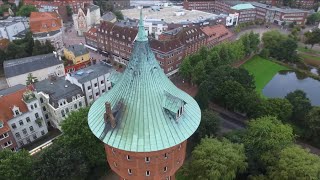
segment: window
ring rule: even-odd
[[[164,155],[165,159],[169,158],[168,157],[168,154],[166,152]]]
[[[74,104],[74,108],[77,109],[77,104]]]
[[[44,102],[42,96],[40,99],[41,104],[42,103]]]
[[[19,115],[20,114],[19,110],[15,110],[15,115]]]
[[[44,105],[42,109],[44,110],[42,111],[46,111],[46,107]]]
[[[35,118],[39,118],[39,114],[37,113],[35,113]]]
[[[128,154],[127,156],[127,160],[130,160],[130,156]]]
[[[19,141],[20,146],[23,146],[24,144],[24,142],[23,141]]]
[[[66,114],[70,113],[69,112],[69,109],[67,107],[66,109]]]
[[[150,171],[146,171],[146,176],[150,176]]]
[[[103,89],[102,92],[103,93],[106,91]]]
[[[94,95],[99,96],[99,92],[98,92]]]
[[[16,129],[16,124],[14,123],[10,125],[12,126],[11,127],[14,129]]]
[[[22,131],[24,135],[27,135],[28,134],[26,129],[24,128]]]
[[[37,104],[35,102],[34,107],[37,108]]]
[[[91,90],[91,86],[88,86],[87,89],[89,92]]]
[[[37,139],[37,135],[35,133],[33,136],[34,141],[35,140]]]
[[[128,169],[128,174],[132,175],[130,174],[132,174],[132,170],[130,169]]]
[[[45,131],[43,129],[41,132],[42,137],[44,134],[45,136]]]
[[[104,80],[101,80],[100,83],[103,84],[104,84]]]
[[[48,119],[49,119],[49,115],[47,114],[45,114],[45,118]]]
[[[9,134],[7,133],[2,134],[0,136],[0,140],[5,138],[9,136]]]
[[[27,123],[31,122],[30,118],[28,117],[27,116],[26,121]]]
[[[30,126],[29,129],[32,133],[34,130],[33,126]]]
[[[108,90],[112,89],[110,88],[112,87],[108,87]]]
[[[182,149],[181,148],[181,145],[180,143],[178,150]]]
[[[30,107],[33,111],[34,108],[32,104]]]
[[[82,107],[82,102],[79,102],[79,107]]]
[[[4,126],[2,121],[0,121],[0,128],[4,128],[2,127]]]
[[[97,87],[98,85],[98,83],[96,83],[95,82],[94,87]]]
[[[27,142],[27,143],[31,143],[31,142],[30,138],[26,138]]]
[[[114,166],[117,167],[117,163],[115,162],[114,161]]]
[[[164,168],[164,172],[167,172],[167,169],[169,168],[165,167]]]
[[[145,157],[145,162],[150,162],[150,157]]]
[[[12,143],[12,141],[7,141],[9,142],[5,142],[4,145],[6,147],[10,146]]]
[[[90,101],[93,97],[91,94],[89,97]]]
[[[19,139],[21,138],[21,136],[19,132],[18,132],[14,134],[16,135],[15,136]]]
[[[21,127],[24,123],[23,122],[23,120],[19,120],[19,124]]]
[[[65,114],[64,110],[61,110],[61,113],[62,117],[65,117]]]

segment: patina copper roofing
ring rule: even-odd
[[[167,77],[159,65],[149,45],[148,39],[145,32],[141,15],[139,26],[139,30],[128,66],[119,80],[113,88],[108,92],[100,97],[91,107],[88,116],[88,120],[89,126],[94,135],[110,146],[123,150],[137,152],[149,152],[162,150],[179,144],[189,138],[196,130],[200,124],[201,112],[199,107],[195,100],[186,93],[176,87]],[[112,128],[109,121],[104,121],[104,115],[106,111],[105,104],[107,102],[111,103],[113,116],[115,117],[116,126]],[[183,106],[183,113],[179,116],[178,110]]]

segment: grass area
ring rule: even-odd
[[[308,48],[307,49],[304,47],[299,46],[297,49],[298,51],[306,53],[319,54],[320,54],[320,52],[319,51]]]
[[[304,59],[308,59],[320,61],[320,53],[317,57],[315,54],[315,56],[307,54],[301,53],[300,56]]]
[[[242,67],[248,70],[254,77],[255,79],[256,89],[261,95],[263,89],[267,84],[279,71],[284,70],[288,70],[288,68],[277,64],[268,60],[262,58],[258,56],[255,56],[249,60],[244,64],[240,67]]]

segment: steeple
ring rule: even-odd
[[[142,7],[140,10],[140,16],[139,23],[138,27],[140,28],[138,30],[137,39],[135,40],[140,41],[148,41],[147,35],[146,35],[144,27],[143,18],[142,11]]]

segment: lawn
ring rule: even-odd
[[[258,56],[254,56],[254,57],[241,66],[242,67],[246,69],[254,76],[256,87],[257,93],[258,91],[261,95],[263,89],[267,84],[279,71],[283,70],[287,70],[289,69],[285,67],[277,64],[273,62],[262,58]]]

